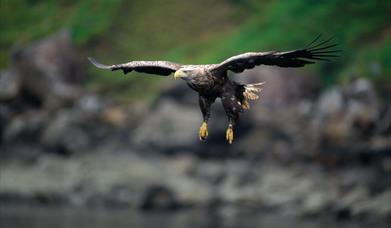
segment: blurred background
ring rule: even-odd
[[[321,0],[282,1],[274,0],[205,0],[191,1],[169,0],[102,0],[66,1],[0,0],[0,227],[191,227],[388,227],[391,215],[391,2],[382,0],[365,1]],[[251,109],[243,114],[232,145],[225,143],[226,118],[219,101],[213,106],[207,142],[199,142],[198,137],[201,115],[198,106],[198,95],[183,82],[172,77],[161,77],[135,73],[125,75],[96,69],[86,59],[91,56],[104,63],[111,64],[137,60],[167,60],[188,64],[217,63],[233,55],[249,51],[291,50],[303,47],[321,33],[323,40],[332,37],[343,51],[339,58],[298,69],[262,66],[239,75],[230,72],[231,79],[243,82],[267,82],[260,100],[251,103]]]

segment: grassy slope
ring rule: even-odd
[[[371,78],[384,91],[391,91],[391,55],[390,46],[391,34],[390,17],[391,5],[390,1],[376,0],[370,1],[362,0],[353,2],[338,0],[273,1],[239,0],[192,1],[168,0],[163,4],[158,0],[135,0],[131,1],[115,0],[54,1],[0,0],[0,27],[2,31],[0,38],[0,68],[5,67],[8,63],[8,56],[12,46],[16,43],[23,44],[56,31],[66,26],[71,29],[75,43],[81,50],[83,56],[91,55],[104,62],[110,63],[136,59],[166,59],[187,63],[193,62],[198,63],[218,62],[231,55],[246,51],[278,49],[282,50],[295,48],[304,45],[318,34],[323,32],[326,36],[334,35],[344,50],[343,56],[332,64],[319,64],[309,69],[320,75],[325,86],[345,80],[354,76]],[[137,97],[141,94],[155,94],[162,83],[169,82],[152,77],[142,77],[134,75],[123,77],[94,69],[89,66],[87,87],[119,97]]]
[[[111,24],[110,21],[116,11],[118,10],[119,0],[100,0],[96,1],[90,0],[79,1],[53,0],[44,1],[12,0],[0,0],[0,13],[1,17],[0,24],[1,31],[0,42],[0,67],[5,67],[8,63],[8,56],[13,44],[25,44],[33,40],[40,38],[49,34],[55,32],[64,27],[71,28],[74,41],[79,45],[83,45],[93,37],[106,32]]]
[[[176,0],[167,0],[164,5],[158,0],[149,0],[148,3],[141,1],[125,2],[121,4],[121,11],[113,18],[112,25],[107,34],[103,34],[96,43],[86,51],[93,49],[92,55],[98,57],[100,61],[111,63],[132,60],[151,60],[162,59],[186,63],[190,63],[195,60],[195,54],[187,52],[189,48],[201,43],[205,43],[220,34],[228,33],[243,21],[244,13],[231,5],[221,0],[214,1],[202,0],[190,3]],[[132,97],[141,98],[139,97],[153,98],[162,84],[171,82],[162,77],[147,76],[135,73],[124,76],[91,68],[91,77],[94,77],[89,86],[119,97]],[[185,52],[189,56],[183,56]]]
[[[359,1],[349,2],[337,0],[320,1],[309,0],[305,1],[273,1],[266,6],[254,3],[254,8],[258,9],[249,20],[228,38],[216,43],[216,48],[200,58],[206,60],[218,60],[241,51],[260,50],[287,50],[304,45],[320,33],[324,33],[324,38],[333,35],[344,51],[339,59],[331,64],[314,65],[313,69],[321,75],[324,86],[343,81],[354,76],[371,78],[375,80],[387,80],[391,82],[391,59],[390,45],[391,37],[390,16],[391,2],[378,0],[370,1]],[[370,69],[374,64],[379,66],[380,70],[375,72]]]

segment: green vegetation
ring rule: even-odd
[[[62,28],[71,29],[73,39],[83,56],[93,56],[105,63],[121,62],[133,59],[166,59],[186,63],[201,63],[218,62],[234,54],[246,51],[279,49],[284,50],[304,46],[316,36],[322,32],[325,38],[333,35],[344,51],[338,61],[316,65],[305,69],[320,76],[324,86],[349,80],[353,77],[366,77],[372,79],[381,91],[391,91],[391,37],[390,16],[391,2],[382,0],[365,1],[319,0],[286,1],[270,0],[265,1],[249,0],[216,0],[211,2],[206,0],[192,1],[168,0],[163,3],[158,0],[143,1],[103,0],[66,1],[0,0],[0,27],[2,31],[0,38],[0,68],[5,67],[8,63],[8,57],[13,45],[26,43],[54,32]],[[124,77],[88,67],[87,88],[111,94],[118,97],[133,97],[137,94],[153,94],[166,80],[157,80],[151,77],[140,77],[136,74]],[[140,93],[147,90],[153,93]]]
[[[94,37],[107,32],[111,25],[111,19],[118,10],[120,1],[116,0],[84,1],[63,1],[49,0],[45,1],[21,0],[0,0],[0,13],[1,17],[0,24],[1,31],[0,42],[0,47],[2,51],[0,57],[0,66],[4,67],[8,60],[8,55],[13,44],[24,44],[57,31],[63,28],[71,28],[75,43],[79,45],[84,45]]]
[[[341,58],[331,64],[314,65],[314,69],[320,75],[325,86],[343,81],[352,77],[371,77],[375,72],[370,72],[371,64],[377,64],[379,68],[377,78],[387,80],[391,83],[391,58],[390,45],[391,37],[390,24],[391,18],[389,12],[391,6],[390,2],[378,0],[370,1],[359,1],[349,2],[338,0],[319,1],[311,0],[301,1],[269,1],[261,7],[259,3],[253,3],[253,8],[257,9],[250,18],[227,38],[215,43],[216,47],[203,57],[203,60],[208,61],[212,60],[217,61],[239,52],[255,50],[288,50],[294,47],[301,47],[314,38],[317,34],[322,33],[324,38],[333,36],[340,45],[338,48],[343,50]],[[345,70],[346,68],[354,68],[355,74]],[[242,2],[256,2],[248,0]]]

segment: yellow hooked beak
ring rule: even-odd
[[[174,79],[180,78],[187,77],[187,74],[181,70],[177,70],[174,75]]]

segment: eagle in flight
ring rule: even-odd
[[[110,71],[122,70],[124,74],[134,71],[144,73],[164,76],[168,76],[173,73],[175,79],[180,78],[184,80],[190,88],[199,93],[199,104],[203,117],[203,121],[199,130],[199,140],[205,140],[208,135],[207,125],[210,117],[210,109],[216,98],[220,98],[224,109],[228,119],[228,124],[226,132],[226,140],[230,145],[233,141],[234,136],[233,129],[239,120],[239,114],[250,108],[249,104],[249,100],[255,100],[259,98],[258,93],[262,90],[263,82],[251,84],[243,84],[230,80],[227,73],[231,71],[235,73],[240,73],[246,70],[261,65],[275,65],[281,67],[302,67],[308,64],[313,64],[316,60],[327,61],[331,57],[337,57],[336,53],[342,51],[333,49],[338,45],[332,43],[332,38],[323,41],[319,41],[320,35],[309,44],[305,48],[283,52],[274,51],[266,52],[251,52],[245,53],[231,57],[218,64],[198,65],[184,65],[167,61],[133,61],[125,63],[112,65],[104,65],[89,57],[89,61],[98,68],[112,70]]]

